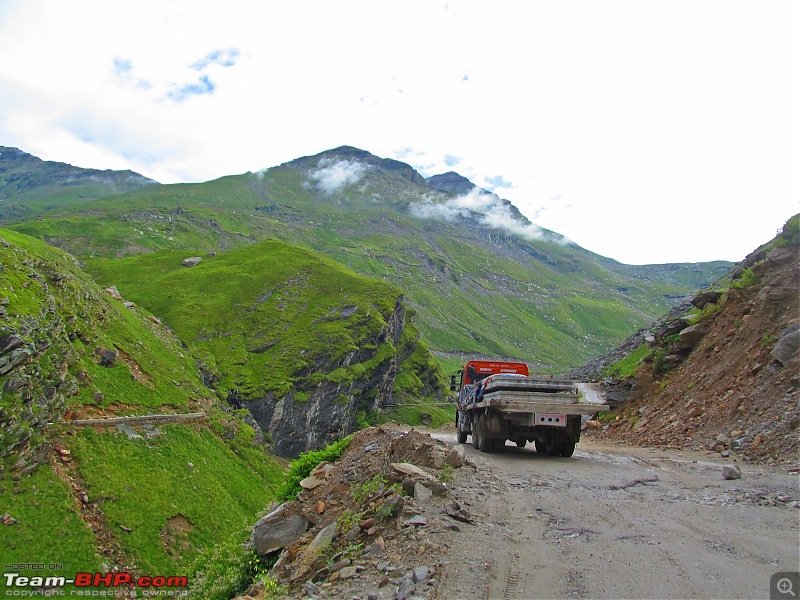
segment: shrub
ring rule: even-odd
[[[284,501],[292,500],[301,490],[300,481],[308,477],[313,469],[323,461],[334,462],[339,458],[352,440],[352,436],[349,436],[330,444],[324,448],[316,451],[308,451],[301,453],[299,457],[292,462],[286,480],[278,493],[278,499]]]
[[[759,283],[760,281],[759,277],[752,271],[752,268],[748,267],[743,272],[741,276],[731,283],[731,287],[735,289],[743,289]]]

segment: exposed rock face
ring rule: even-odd
[[[343,383],[324,382],[310,392],[307,399],[299,401],[294,391],[278,399],[270,394],[262,398],[252,399],[229,397],[230,402],[247,407],[263,431],[271,433],[275,453],[280,456],[293,457],[308,449],[316,449],[351,433],[357,429],[355,418],[358,411],[376,411],[381,405],[392,404],[392,387],[403,352],[395,352],[379,364],[362,379]],[[393,312],[373,343],[349,353],[335,364],[319,363],[313,368],[325,372],[359,363],[369,363],[375,359],[383,345],[389,343],[398,348],[402,337],[406,316],[402,298],[398,298]]]
[[[74,334],[76,322],[65,318],[59,309],[59,304],[51,290],[55,280],[61,282],[61,292],[80,294],[85,291],[74,288],[66,273],[62,272],[56,277],[43,276],[45,264],[39,258],[12,244],[0,244],[0,261],[8,270],[21,275],[28,285],[26,289],[41,299],[41,305],[31,313],[24,316],[16,315],[21,294],[16,294],[12,283],[1,297],[3,309],[0,313],[0,398],[5,401],[0,409],[0,460],[9,464],[12,471],[19,471],[22,475],[32,472],[47,456],[44,428],[48,422],[56,421],[63,415],[66,397],[76,389],[76,381],[68,372],[68,364],[76,358],[68,337]]]

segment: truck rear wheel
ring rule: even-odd
[[[549,456],[560,456],[562,451],[562,442],[557,436],[553,435],[547,439],[545,444],[546,452]]]
[[[489,437],[485,415],[478,415],[476,425],[478,432],[478,449],[482,452],[491,453],[495,451],[496,444],[496,440]]]
[[[534,443],[535,445],[536,452],[542,454],[546,453],[546,448],[544,442],[538,439],[536,439]]]
[[[476,415],[473,420],[471,432],[473,448],[477,449],[479,448],[480,426],[480,416]]]
[[[575,448],[577,442],[573,439],[562,440],[560,456],[565,457],[570,457],[573,455]]]

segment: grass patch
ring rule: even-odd
[[[650,351],[646,344],[642,344],[622,359],[612,364],[605,367],[601,372],[601,377],[615,377],[620,379],[624,379],[633,376],[643,363]]]
[[[162,434],[152,439],[129,439],[124,435],[85,428],[69,442],[73,455],[78,459],[80,472],[86,484],[91,501],[100,504],[112,530],[117,531],[123,548],[144,572],[177,572],[197,556],[201,549],[208,548],[246,525],[252,524],[256,516],[270,501],[279,482],[276,476],[281,471],[267,464],[271,459],[265,454],[241,457],[208,429],[165,425]],[[190,525],[188,534],[178,547],[164,548],[162,538],[163,531],[171,518],[183,518]],[[131,529],[130,533],[122,533],[122,526]]]
[[[2,501],[0,512],[8,513],[19,522],[11,526],[2,526],[2,542],[0,546],[0,561],[3,565],[19,562],[30,562],[63,565],[63,571],[42,573],[36,572],[32,576],[56,576],[84,571],[94,572],[99,570],[101,560],[95,555],[94,536],[78,515],[72,489],[47,465],[43,465],[32,474],[15,483],[9,478],[0,478],[0,497]],[[5,583],[0,583],[1,590]]]

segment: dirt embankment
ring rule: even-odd
[[[624,406],[613,415],[612,420],[588,434],[596,439],[653,447],[696,450],[716,448],[717,452],[750,461],[798,464],[800,449],[800,354],[797,349],[800,323],[800,266],[797,247],[774,248],[752,264],[751,285],[729,289],[717,305],[706,307],[708,314],[694,329],[694,337],[681,335],[667,355],[678,359],[671,370],[669,364],[648,363],[636,374],[634,389]]]

